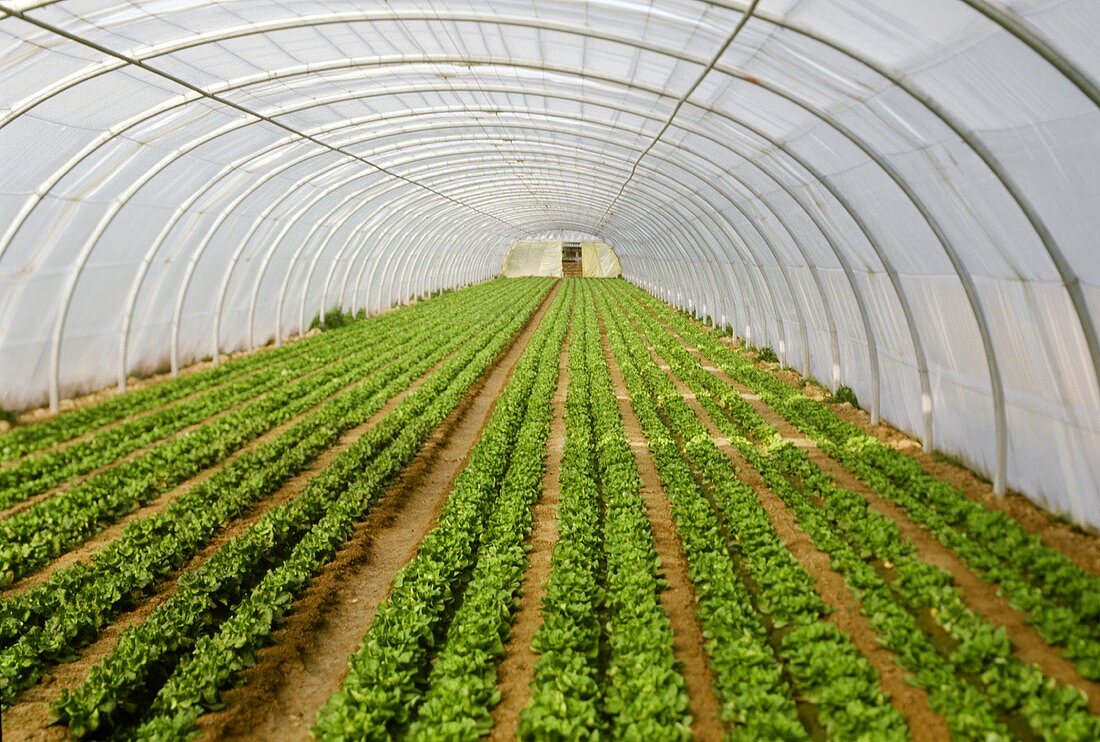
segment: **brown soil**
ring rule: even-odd
[[[715,677],[707,662],[704,639],[696,610],[696,601],[686,557],[674,524],[670,502],[661,484],[653,458],[647,447],[641,425],[631,406],[625,381],[610,349],[605,330],[601,322],[603,350],[608,363],[627,437],[633,450],[642,482],[641,496],[644,500],[651,524],[656,548],[667,588],[660,593],[661,602],[670,620],[674,637],[673,652],[681,667],[688,694],[693,736],[700,740],[721,740],[725,727],[720,719],[720,704],[714,692]]]
[[[1027,624],[1021,613],[999,594],[996,587],[985,582],[967,567],[963,560],[937,540],[919,524],[911,520],[903,509],[879,496],[847,469],[819,449],[796,429],[746,388],[721,371],[714,371],[715,375],[744,396],[761,416],[775,427],[784,438],[805,449],[813,462],[841,486],[864,497],[877,512],[896,522],[902,535],[915,545],[920,560],[944,569],[951,574],[969,608],[993,623],[1004,627],[1020,659],[1038,666],[1043,673],[1059,682],[1079,688],[1088,695],[1090,711],[1100,714],[1100,684],[1081,677],[1074,666],[1046,643],[1034,628]],[[697,357],[697,351],[673,333]]]
[[[34,408],[21,412],[18,419],[19,425],[39,423],[70,411],[94,405],[120,395],[116,384],[95,391],[73,397],[59,400],[59,413],[52,413],[47,406]],[[169,381],[173,378],[170,372],[161,372],[140,378],[128,377],[126,394]],[[179,373],[181,377],[211,368],[217,365],[211,359],[181,367]],[[221,364],[251,354],[246,349],[222,355]],[[251,353],[258,353],[275,346],[269,345],[255,348]]]
[[[499,666],[497,687],[501,694],[501,701],[493,710],[493,727],[489,739],[498,740],[515,739],[521,712],[530,699],[530,689],[537,657],[530,644],[542,621],[540,609],[552,563],[552,551],[558,539],[557,512],[561,491],[560,476],[565,434],[565,401],[569,379],[567,340],[560,358],[558,384],[552,400],[552,413],[550,433],[548,438],[546,467],[543,474],[540,496],[533,510],[533,526],[528,542],[528,561],[520,593],[520,603],[505,646],[504,656]]]
[[[904,716],[916,742],[942,740],[950,737],[945,719],[931,708],[926,691],[908,683],[907,672],[899,663],[895,653],[880,645],[875,631],[861,611],[861,604],[846,584],[843,576],[833,569],[828,554],[820,550],[800,527],[795,514],[767,485],[761,476],[722,435],[713,419],[693,396],[688,403],[716,443],[736,467],[738,478],[753,487],[776,532],[795,557],[815,582],[815,589],[832,611],[829,617],[853,642],[858,651],[865,656],[879,674],[881,686],[890,696],[892,704]],[[681,393],[688,391],[681,381],[672,377]]]
[[[245,406],[271,393],[272,389],[268,389],[234,405],[220,409],[208,417],[149,443],[116,459],[77,475],[45,491],[32,496],[0,512],[0,521],[29,509],[37,503],[50,499],[78,486],[95,477],[131,462],[147,454],[158,447],[179,439],[195,431],[204,426],[212,424]],[[297,378],[303,379],[317,374],[322,368],[317,367]]]
[[[478,439],[528,342],[559,290],[556,285],[532,318],[432,436],[390,488],[372,513],[361,523],[334,561],[330,562],[294,606],[284,625],[274,633],[275,643],[257,652],[257,664],[243,674],[244,685],[224,693],[225,709],[200,718],[205,737],[274,740],[305,739],[318,710],[339,687],[346,671],[348,657],[358,648],[380,604],[387,598],[395,574],[414,556],[419,543],[433,527],[471,448]]]
[[[254,506],[247,514],[226,527],[199,552],[154,588],[153,592],[136,606],[113,619],[100,633],[95,642],[78,651],[74,660],[48,669],[38,684],[19,695],[14,705],[4,713],[4,739],[65,739],[68,733],[62,726],[46,727],[50,706],[58,697],[62,689],[72,689],[83,683],[91,669],[111,654],[125,629],[141,623],[159,606],[173,596],[179,576],[199,567],[228,542],[241,534],[270,510],[295,498],[304,490],[310,480],[330,465],[337,455],[346,450],[377,424],[443,364],[444,360],[390,400],[364,423],[344,433],[334,447],[325,451],[304,470],[289,480],[277,491]],[[30,584],[20,584],[21,590],[30,588]],[[280,427],[292,425],[293,420]]]
[[[177,499],[190,489],[201,484],[245,454],[276,438],[298,423],[306,416],[361,383],[362,379],[357,379],[330,396],[286,422],[275,427],[254,439],[221,461],[129,513],[79,546],[61,555],[44,568],[16,582],[4,592],[4,597],[15,596],[49,580],[54,573],[79,562],[89,561],[104,547],[119,536],[128,525],[137,520],[163,512]],[[370,418],[369,425],[396,404],[392,399],[381,411]],[[395,399],[400,400],[421,382],[417,381],[410,389],[399,394]]]
[[[1009,515],[1029,532],[1039,537],[1048,547],[1058,550],[1083,569],[1100,577],[1100,534],[1090,533],[1050,512],[1018,492],[1010,490],[1005,497],[999,497],[993,492],[991,483],[977,473],[939,453],[925,451],[919,441],[885,421],[872,426],[869,413],[845,403],[830,405],[836,415],[916,461],[932,476],[948,483],[971,499]],[[804,383],[804,377],[791,369],[781,369],[775,364],[757,362],[756,367],[772,374],[812,399],[820,402],[828,397],[828,391],[815,383]]]
[[[419,543],[434,525],[453,484],[519,358],[560,287],[558,283],[533,316],[389,488],[373,512],[358,526],[351,539],[296,603],[271,645],[257,652],[257,665],[242,673],[245,684],[225,693],[226,709],[200,718],[206,738],[305,739],[318,709],[341,684],[348,656],[358,647],[397,572],[414,556]],[[92,668],[113,652],[124,629],[139,624],[174,594],[179,575],[197,567],[272,508],[292,500],[321,471],[426,379],[431,371],[360,426],[345,433],[337,444],[267,499],[230,524],[184,566],[159,583],[147,597],[118,616],[68,663],[49,668],[37,685],[22,693],[3,715],[3,739],[60,740],[68,735],[63,726],[46,727],[50,705],[64,688],[78,687]],[[667,587],[660,596],[674,631],[674,651],[687,685],[695,738],[720,739],[724,731],[686,560],[671,510],[605,334],[603,342],[622,416],[643,482],[642,491]],[[839,484],[864,497],[877,512],[893,520],[916,548],[918,558],[950,572],[970,609],[1006,629],[1020,660],[1036,664],[1048,676],[1086,692],[1091,712],[1100,714],[1100,684],[1084,679],[1024,621],[1023,615],[896,505],[880,497],[745,389],[699,356],[698,352],[673,333],[710,371],[744,396],[786,438],[806,450],[813,461]],[[718,432],[714,422],[679,379],[672,380],[747,483],[753,486],[778,533],[815,581],[816,589],[833,611],[831,617],[879,672],[882,685],[918,740],[948,738],[944,720],[930,708],[925,691],[910,685],[894,654],[880,645],[855,596],[797,523],[797,518]],[[522,587],[521,600],[497,675],[502,701],[494,710],[493,740],[513,737],[527,699],[536,656],[529,645],[541,621],[539,609],[557,535],[556,516],[568,370],[564,352],[553,412],[542,494],[535,506],[528,565]],[[929,473],[952,484],[971,498],[1005,512],[1088,571],[1100,575],[1098,539],[1060,521],[1016,493],[997,499],[988,484],[963,467],[924,452],[918,442],[885,423],[871,427],[867,413],[847,405],[832,405],[836,414],[920,462]],[[11,597],[43,582],[60,568],[90,559],[134,520],[162,511],[182,493],[299,421],[307,412],[261,436],[221,462],[132,513],[4,593]],[[63,411],[114,396],[111,389],[63,402]],[[794,387],[802,377],[774,364],[756,364]],[[823,399],[828,391],[812,383],[799,387],[810,398]],[[48,419],[50,413],[40,410],[23,414],[23,421]],[[137,382],[135,389],[165,380],[166,374]],[[185,369],[188,374],[211,365],[205,362]]]

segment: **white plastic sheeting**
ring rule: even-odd
[[[510,249],[505,258],[501,274],[506,277],[538,276],[559,277],[563,275],[562,256],[562,245],[561,241],[526,240],[518,242]]]
[[[324,308],[378,309],[409,296],[492,276],[515,241],[554,229],[594,235],[617,246],[625,276],[674,303],[723,318],[754,343],[773,345],[786,362],[830,384],[848,383],[872,411],[946,450],[1077,522],[1100,526],[1100,262],[1095,238],[1100,231],[1100,4],[1094,0],[598,0],[559,2],[507,0],[143,0],[0,0],[0,404],[20,408],[145,371],[297,334]]]
[[[586,241],[581,243],[581,253],[582,273],[583,277],[605,278],[621,276],[621,268],[620,263],[614,251],[607,243]]]
[[[505,277],[539,276],[558,277],[563,275],[562,255],[563,251],[563,242],[559,240],[521,240],[514,245],[505,256],[501,274]],[[582,273],[584,277],[617,277],[621,275],[620,263],[613,249],[604,242],[592,241],[581,241]]]

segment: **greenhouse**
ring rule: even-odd
[[[3,739],[399,739],[1100,740],[1100,1],[1064,0],[0,0],[0,711]]]

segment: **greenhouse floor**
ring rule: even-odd
[[[302,739],[340,737],[336,729],[425,737],[536,738],[570,725],[715,740],[732,730],[771,738],[843,738],[859,730],[929,741],[996,730],[1009,736],[1087,738],[1100,722],[1100,542],[1015,494],[997,499],[986,481],[886,424],[619,280],[495,281],[306,339],[319,360],[280,350],[272,362],[310,366],[298,384],[327,373],[352,347],[393,344],[394,365],[387,393],[301,455],[296,466],[265,452],[388,368],[344,376],[224,451],[104,512],[82,530],[25,542],[46,545],[9,559],[10,583],[0,592],[0,636],[9,691],[3,712],[3,739],[201,732],[205,738]],[[161,448],[260,403],[250,400],[262,366],[78,433],[0,464],[0,475],[62,456],[67,469],[23,498],[6,504],[1,521],[53,529],[52,521],[30,521],[50,505],[114,475],[119,489]],[[254,566],[178,610],[187,629],[155,627],[194,590],[191,578],[333,477],[330,499],[318,499],[317,524],[348,492],[371,489],[327,549],[290,571],[257,614],[243,607],[294,560],[308,537],[278,535]],[[132,580],[115,597],[76,602],[74,594],[106,584],[108,551],[148,522],[174,534],[182,502],[255,460],[248,474],[287,467],[267,488]],[[195,405],[237,383],[246,391],[164,436],[152,429],[140,443],[93,460],[75,457],[81,449],[164,411]],[[17,616],[34,630],[24,636],[3,633],[4,621]],[[87,611],[87,622],[69,630],[63,613]],[[136,651],[171,633],[171,650]],[[476,524],[474,533],[446,534],[455,522]],[[469,320],[452,297],[471,296]],[[254,399],[278,393],[278,376]],[[111,401],[102,394],[76,410]],[[202,690],[188,690],[188,667]]]

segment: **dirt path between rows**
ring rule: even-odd
[[[79,650],[72,661],[48,669],[38,684],[20,694],[13,706],[4,713],[3,738],[21,740],[59,740],[68,737],[65,728],[60,726],[46,727],[51,704],[58,698],[62,689],[72,689],[83,683],[91,669],[112,653],[125,629],[145,621],[155,609],[172,597],[180,576],[201,566],[223,546],[242,533],[272,509],[290,501],[299,495],[313,478],[330,465],[334,459],[373,428],[445,363],[445,358],[411,385],[394,396],[365,422],[345,432],[333,447],[323,452],[303,470],[283,484],[278,490],[252,507],[246,514],[226,526],[201,550],[156,586],[151,593],[129,609],[123,611],[107,624],[94,642]]]
[[[0,521],[9,518],[29,509],[39,503],[62,495],[105,473],[117,469],[146,455],[162,445],[167,445],[184,437],[205,426],[214,424],[244,407],[262,399],[277,389],[277,385],[273,385],[231,406],[219,409],[201,420],[190,424],[176,431],[165,435],[119,457],[69,478],[0,512]],[[320,372],[324,367],[316,367],[294,379],[306,379]]]
[[[696,609],[696,602],[687,559],[675,527],[669,499],[663,488],[639,420],[630,404],[627,386],[609,345],[605,326],[600,318],[601,343],[618,402],[618,407],[642,482],[641,495],[648,514],[661,567],[661,575],[668,585],[660,594],[661,603],[669,617],[673,632],[673,652],[681,667],[688,695],[693,737],[699,740],[719,740],[723,738],[724,726],[720,718],[721,706],[714,691],[715,677],[707,661],[705,642]]]
[[[1004,626],[1019,659],[1038,666],[1044,674],[1060,682],[1080,689],[1087,694],[1090,711],[1095,714],[1100,713],[1100,684],[1083,678],[1072,663],[1047,644],[1039,634],[994,586],[984,581],[968,567],[962,559],[942,544],[920,524],[910,519],[904,510],[873,491],[845,467],[822,451],[817,446],[748,389],[720,370],[709,367],[710,372],[744,397],[765,420],[776,427],[782,437],[805,449],[811,460],[839,485],[865,498],[874,510],[897,524],[902,535],[917,548],[917,558],[947,571],[953,577],[967,606],[973,611],[996,625]],[[669,328],[674,338],[697,358],[703,360],[698,351]]]
[[[479,438],[529,341],[561,287],[556,284],[523,330],[518,333],[458,406],[437,429],[336,556],[294,605],[284,625],[274,633],[275,643],[257,652],[257,664],[243,674],[244,685],[224,693],[225,709],[199,718],[205,737],[221,739],[296,740],[309,738],[309,729],[318,710],[339,687],[346,673],[348,657],[358,648],[380,604],[387,598],[393,578],[415,554],[418,544],[435,524],[456,476],[463,470],[470,450]]]
[[[27,461],[47,453],[61,452],[78,444],[83,443],[102,433],[108,432],[130,422],[137,421],[177,405],[189,402],[201,395],[224,388],[228,384],[243,380],[259,373],[261,366],[236,374],[232,374],[207,387],[190,392],[179,397],[162,402],[154,407],[141,410],[96,427],[81,434],[59,442],[51,446],[32,451],[0,464],[0,471],[16,467]]]
[[[541,605],[545,592],[545,586],[551,570],[553,548],[558,539],[557,512],[561,490],[560,476],[563,457],[565,430],[565,401],[569,380],[568,352],[572,334],[565,341],[559,361],[558,384],[551,401],[552,411],[551,425],[547,443],[547,459],[542,479],[540,496],[533,509],[533,526],[528,541],[528,561],[520,593],[520,603],[505,645],[504,656],[498,667],[497,687],[502,699],[492,712],[493,724],[490,740],[510,740],[515,738],[520,721],[520,714],[530,700],[530,686],[534,678],[534,667],[538,656],[531,647],[534,635],[542,623]]]
[[[110,542],[118,538],[131,523],[163,512],[177,499],[191,489],[200,485],[244,455],[275,439],[300,422],[304,418],[362,383],[363,379],[356,379],[300,414],[253,439],[225,458],[127,514],[80,545],[59,556],[43,568],[17,581],[1,595],[6,599],[20,594],[48,581],[56,572],[80,562],[89,561]],[[370,419],[375,420],[379,412]],[[443,360],[435,368],[442,366]],[[392,409],[388,406],[382,410]]]
[[[664,367],[667,374],[717,445],[733,464],[739,479],[752,486],[775,531],[796,559],[813,579],[815,590],[832,611],[827,618],[851,638],[856,648],[872,665],[879,674],[881,687],[889,694],[893,705],[904,717],[915,742],[933,742],[951,737],[945,719],[932,709],[926,691],[908,683],[906,670],[899,664],[896,654],[878,643],[877,634],[861,611],[861,603],[846,584],[843,576],[832,568],[828,554],[820,550],[798,524],[797,516],[770,488],[759,474],[721,432],[714,420],[680,378]],[[653,347],[648,347],[655,361],[659,362],[659,357]]]
[[[872,426],[868,412],[845,403],[829,405],[834,414],[910,458],[914,459],[932,476],[953,486],[969,498],[990,508],[1006,513],[1030,533],[1040,538],[1045,545],[1060,552],[1090,574],[1100,576],[1100,534],[1089,533],[1050,512],[1018,492],[1010,490],[1003,498],[993,492],[991,483],[976,473],[936,452],[925,451],[919,441],[884,421]],[[803,383],[803,377],[795,370],[779,368],[776,364],[757,362],[755,367],[774,376],[814,400],[823,401],[829,392],[815,383]],[[738,344],[726,341],[736,348]]]
[[[21,412],[18,419],[20,426],[32,425],[49,420],[73,411],[94,405],[124,394],[128,394],[171,381],[173,378],[170,372],[166,371],[140,378],[131,376],[127,379],[127,392],[119,392],[116,383],[98,390],[73,397],[62,398],[59,402],[59,409],[57,413],[51,412],[47,406],[38,407]],[[181,367],[179,371],[180,378],[217,366],[211,359]],[[244,350],[222,354],[221,365],[248,355],[262,352],[275,346],[267,345],[250,351]],[[295,342],[300,339],[296,337],[290,340]]]

